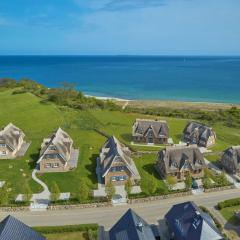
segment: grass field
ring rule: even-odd
[[[220,211],[223,217],[230,223],[234,225],[238,225],[240,224],[240,220],[234,215],[234,211],[239,210],[240,210],[240,206],[232,206],[234,207],[229,207],[221,209]]]
[[[46,234],[45,237],[49,240],[88,240],[88,238],[84,233],[80,232],[72,232],[68,233],[62,233],[50,234]]]
[[[137,118],[148,118],[148,116],[117,111],[97,110],[81,111],[70,109],[66,107],[59,107],[53,104],[47,104],[41,103],[41,99],[28,93],[24,94],[12,95],[10,91],[4,91],[0,93],[0,126],[6,125],[10,122],[14,123],[25,132],[28,141],[31,141],[31,145],[25,156],[21,159],[0,161],[0,179],[10,183],[14,193],[19,193],[23,182],[28,181],[33,191],[37,192],[41,191],[41,187],[31,180],[31,172],[34,166],[34,162],[38,159],[39,149],[42,139],[60,126],[70,134],[74,141],[75,147],[80,148],[80,155],[77,169],[73,171],[65,173],[46,173],[39,176],[49,185],[53,181],[57,182],[61,191],[69,191],[73,193],[77,190],[80,178],[85,178],[90,188],[95,188],[97,184],[96,173],[95,175],[96,159],[100,149],[106,138],[93,130],[96,128],[109,135],[113,134],[134,150],[140,150],[157,151],[157,148],[149,147],[139,147],[130,145],[131,139],[131,129],[133,121]],[[229,146],[239,144],[240,142],[240,129],[227,128],[218,123],[213,126],[217,134],[217,143],[212,149],[217,153]],[[155,153],[144,155],[135,159],[136,164],[142,177],[142,189],[146,189],[146,180],[150,173],[154,175],[160,189],[166,187],[156,174],[154,167],[156,157]],[[174,142],[178,142],[181,138],[182,131],[187,121],[186,119],[161,118],[167,120],[170,130],[170,134]],[[155,118],[153,115],[149,118]]]

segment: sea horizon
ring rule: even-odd
[[[240,56],[186,55],[84,55],[0,55],[0,78],[8,77],[17,79],[28,78],[35,80],[47,87],[59,87],[61,82],[68,82],[75,83],[78,89],[85,94],[100,97],[116,98],[134,100],[152,100],[175,101],[197,102],[228,103],[236,104],[240,103],[239,88],[240,90]]]

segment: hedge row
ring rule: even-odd
[[[173,194],[180,193],[188,192],[190,190],[186,189],[177,189],[179,190],[174,190],[168,191],[170,190],[164,191],[160,191],[162,192],[157,191],[156,193],[152,194],[148,194],[144,192],[139,193],[135,194],[131,194],[127,197],[130,199],[134,199],[143,198],[149,197],[164,196]]]
[[[73,225],[59,226],[55,226],[37,227],[33,227],[33,229],[43,234],[61,233],[74,232],[88,232],[89,230],[96,231],[98,230],[98,225],[96,224],[82,224],[78,225]]]
[[[9,200],[11,201],[7,204],[0,204],[0,207],[20,207],[29,206],[31,202],[29,201],[21,201],[17,202],[14,200]]]
[[[100,203],[107,202],[107,199],[104,197],[101,197],[97,198],[90,199],[83,201],[79,201],[79,200],[75,198],[71,198],[67,200],[63,200],[51,201],[49,205],[51,206],[58,205],[72,205],[83,204]]]
[[[223,201],[218,203],[218,205],[217,205],[219,210],[223,209],[223,208],[235,206],[240,205],[240,198],[233,198],[235,199],[231,199]]]

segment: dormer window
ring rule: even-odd
[[[49,146],[49,150],[55,150],[55,146],[54,145],[50,145],[52,146]]]

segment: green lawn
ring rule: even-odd
[[[45,236],[47,239],[48,240],[87,240],[89,239],[87,235],[86,237],[86,234],[81,232],[71,232],[69,233],[63,233],[49,234],[45,234]]]
[[[240,206],[232,206],[234,207],[229,207],[221,209],[220,211],[223,217],[230,223],[234,225],[238,225],[240,224],[240,220],[234,215],[234,211],[239,210],[240,212]]]
[[[10,121],[25,131],[28,141],[31,141],[31,145],[25,156],[21,159],[0,161],[0,179],[10,183],[14,193],[20,193],[23,181],[28,181],[33,191],[37,192],[41,191],[41,187],[31,180],[31,173],[39,154],[39,148],[43,138],[47,136],[54,130],[60,126],[70,134],[74,141],[75,147],[80,148],[80,155],[77,169],[73,171],[65,173],[47,173],[40,176],[48,185],[53,181],[57,182],[61,191],[69,191],[73,193],[78,189],[78,183],[81,178],[85,178],[90,188],[95,188],[97,184],[96,173],[95,175],[96,159],[100,149],[106,138],[93,130],[96,128],[109,135],[113,134],[134,150],[139,150],[158,151],[156,147],[134,147],[130,145],[131,139],[132,124],[136,118],[156,118],[153,116],[148,116],[139,114],[125,113],[117,111],[97,110],[81,111],[70,109],[66,107],[59,107],[53,104],[41,103],[41,99],[29,93],[23,94],[12,95],[10,91],[0,92],[0,126],[7,125]],[[134,159],[142,178],[142,187],[143,191],[147,188],[146,183],[148,176],[153,174],[158,184],[159,192],[166,187],[158,176],[154,169],[154,164],[156,157],[156,153],[144,155]],[[212,148],[216,153],[231,145],[235,145],[240,143],[240,129],[227,128],[219,124],[213,126],[217,133],[218,140],[216,145]],[[183,119],[165,118],[161,118],[167,120],[170,130],[170,134],[174,142],[178,142],[181,138],[182,131],[187,121]]]
[[[148,180],[150,176],[153,176],[155,181],[156,181],[157,187],[157,192],[161,193],[169,191],[167,187],[155,169],[156,158],[156,154],[145,154],[137,158],[136,156],[134,159],[134,161],[139,171],[139,173],[141,177],[141,188],[143,192],[147,193],[147,189],[149,188],[148,184]]]

